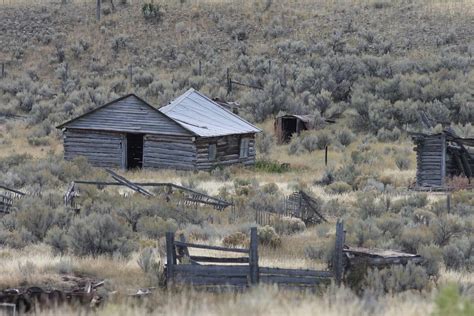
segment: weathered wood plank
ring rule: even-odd
[[[176,245],[182,246],[186,246],[190,248],[196,248],[214,250],[230,252],[243,253],[249,253],[249,249],[233,248],[214,246],[206,245],[189,243],[175,242]]]

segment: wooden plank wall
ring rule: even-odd
[[[134,96],[130,96],[116,101],[65,124],[65,128],[71,128],[89,130],[116,131],[127,133],[160,134],[165,135],[190,135],[190,133],[174,121],[156,109],[148,105]]]
[[[79,156],[85,156],[91,165],[99,167],[103,167],[120,168],[122,161],[122,135],[119,133],[92,131],[85,131],[81,130],[67,129],[64,134],[64,158],[67,160],[71,160]]]
[[[443,135],[434,135],[425,137],[417,141],[415,150],[417,154],[417,186],[439,187],[443,185],[444,178],[445,174],[442,172],[445,170],[445,156],[446,158],[445,149],[445,141]]]
[[[189,170],[193,170],[196,166],[196,146],[191,137],[156,135],[146,135],[144,139],[144,146],[143,167],[146,168],[168,169]]]
[[[196,140],[197,155],[196,158],[196,165],[198,170],[210,170],[218,166],[225,166],[235,164],[242,164],[246,166],[250,166],[255,164],[255,134],[247,134],[245,135],[232,135],[220,137],[208,138],[200,138]],[[249,154],[247,158],[240,158],[240,142],[241,138],[249,138]],[[217,149],[216,158],[214,161],[209,161],[208,151],[209,149],[209,144],[216,144]]]

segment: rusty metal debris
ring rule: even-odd
[[[93,283],[89,280],[84,286],[78,287],[68,290],[51,289],[47,290],[37,286],[19,289],[20,288],[7,289],[0,292],[0,303],[9,306],[15,306],[14,310],[18,311],[18,313],[23,313],[33,311],[38,306],[42,308],[47,307],[53,307],[65,304],[80,305],[92,307],[96,307],[102,302],[103,298],[97,292],[97,288],[98,288],[104,285],[104,281]]]

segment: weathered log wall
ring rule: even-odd
[[[211,138],[197,138],[189,136],[167,135],[144,135],[143,150],[143,168],[186,170],[210,170],[216,167],[234,164],[241,164],[247,166],[255,164],[255,135],[251,134],[245,135],[234,135]],[[66,160],[71,160],[79,156],[85,156],[91,164],[98,167],[125,168],[124,162],[126,133],[69,129],[64,132],[64,155]],[[248,139],[248,157],[241,157],[241,138]],[[209,144],[216,144],[216,157],[213,161],[209,159]]]
[[[417,180],[417,186],[439,187],[444,185],[444,180],[446,173],[446,141],[444,135],[432,135],[416,141],[416,146],[415,150],[417,154],[417,172],[416,176]]]
[[[71,160],[77,157],[82,156],[86,157],[90,164],[100,167],[105,167],[120,168],[122,165],[122,143],[123,135],[119,133],[94,131],[87,131],[71,129],[67,129],[64,133],[64,158],[67,160]]]
[[[202,138],[196,140],[196,147],[197,151],[196,162],[196,166],[198,170],[210,170],[219,166],[226,166],[234,164],[241,164],[245,166],[250,166],[255,164],[255,134],[247,134],[245,135],[231,135],[222,137]],[[249,140],[248,156],[244,158],[240,158],[240,146],[242,138],[248,138]],[[216,157],[213,161],[209,159],[209,144],[216,144]]]
[[[171,169],[186,170],[193,170],[196,166],[196,146],[191,137],[156,135],[146,135],[144,139],[143,167],[146,168]]]

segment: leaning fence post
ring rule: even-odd
[[[257,228],[252,226],[251,230],[250,243],[249,256],[250,278],[250,283],[253,285],[257,284],[259,280],[258,256],[258,239]]]
[[[334,262],[333,266],[335,279],[337,285],[340,285],[342,280],[343,268],[343,255],[344,235],[343,222],[338,220],[336,224],[336,238],[335,245]]]
[[[447,196],[447,201],[446,199],[447,205],[447,212],[450,213],[451,209],[451,193],[448,193]]]
[[[174,264],[176,263],[176,259],[174,247],[174,233],[172,232],[167,232],[166,235],[166,245],[167,261],[166,272],[167,282],[167,286],[169,286],[173,283],[174,269]]]

